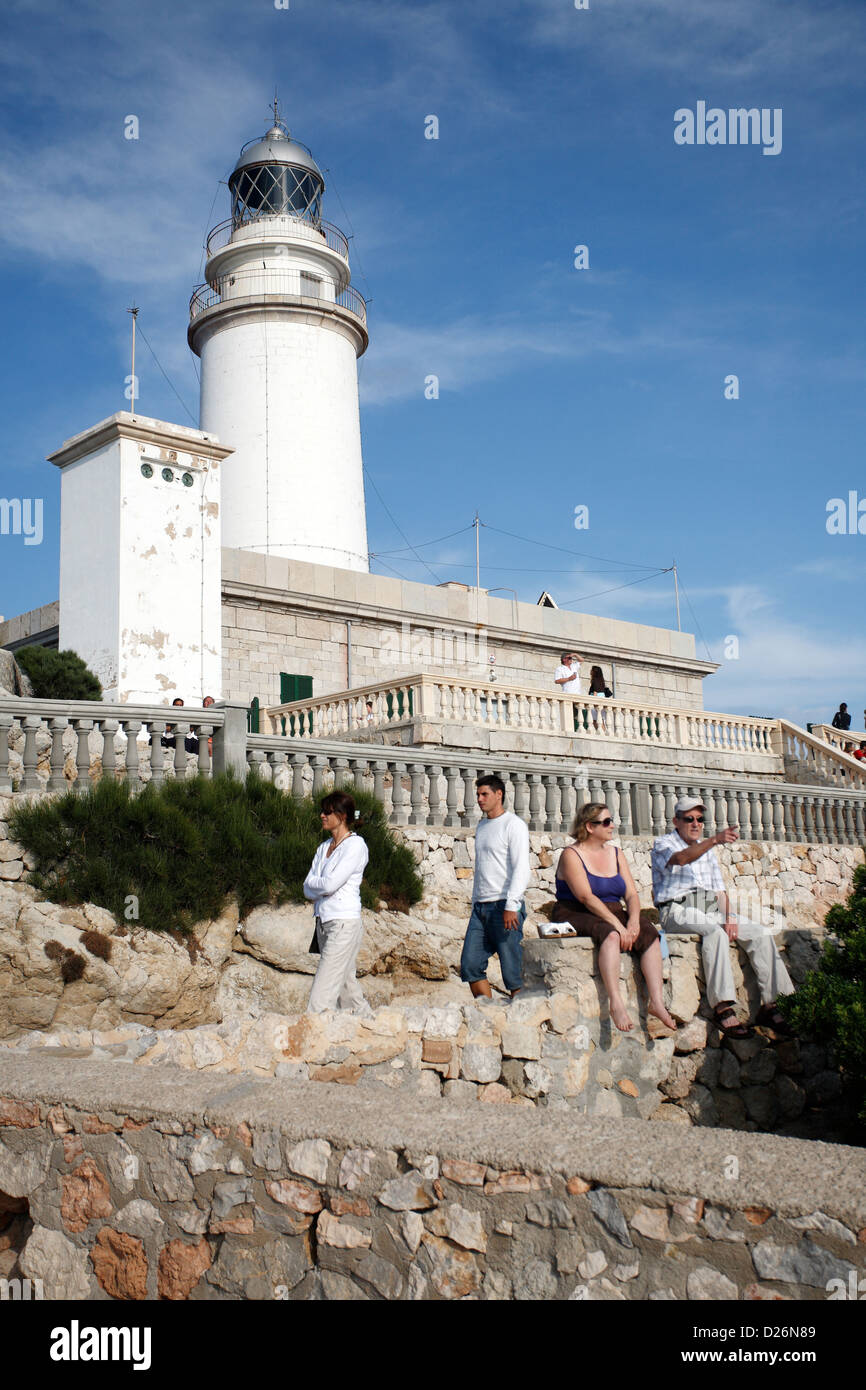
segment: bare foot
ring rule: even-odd
[[[624,1005],[621,1000],[610,1000],[610,1015],[615,1025],[620,1031],[627,1032],[633,1029],[634,1025]]]
[[[650,1001],[647,1006],[647,1012],[653,1015],[657,1018],[667,1027],[676,1030],[676,1023],[661,1001],[657,1003]]]

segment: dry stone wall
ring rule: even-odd
[[[460,1107],[436,1112],[418,1102],[375,1108],[355,1093],[298,1082],[196,1076],[173,1069],[144,1072],[107,1062],[9,1059],[0,1084],[0,1279],[28,1279],[45,1299],[420,1300],[771,1300],[855,1297],[866,1262],[866,1162],[862,1151],[762,1136],[678,1132],[634,1121],[490,1110],[483,1126]]]

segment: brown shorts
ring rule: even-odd
[[[555,923],[567,923],[574,927],[578,936],[590,937],[598,948],[612,931],[617,929],[591,912],[558,901],[549,919]],[[640,928],[636,943],[629,949],[640,955],[659,940],[659,931],[646,910],[640,914]],[[628,923],[625,907],[607,904],[612,914],[624,924]]]

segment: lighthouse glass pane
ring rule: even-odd
[[[256,166],[242,171],[231,182],[233,197],[233,215],[236,223],[248,221],[260,216],[288,214],[318,223],[320,219],[321,180],[308,172],[291,166],[276,165],[272,166]]]

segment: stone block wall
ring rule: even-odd
[[[315,696],[348,689],[349,673],[347,622],[351,622],[351,684],[353,688],[426,670],[459,679],[488,679],[491,653],[499,681],[553,690],[553,676],[562,651],[574,648],[586,659],[581,669],[582,690],[587,692],[590,664],[600,664],[619,698],[692,709],[704,708],[703,683],[715,664],[696,659],[693,634],[522,604],[467,589],[421,584],[230,549],[222,549],[224,698],[278,703],[280,671],[312,676]]]
[[[689,1136],[633,1121],[490,1111],[483,1126],[459,1108],[432,1116],[423,1105],[372,1105],[342,1091],[301,1082],[227,1081],[168,1071],[143,1075],[113,1064],[12,1061],[0,1086],[0,1278],[28,1279],[45,1299],[288,1300],[762,1300],[854,1298],[866,1261],[866,1161],[861,1150],[726,1133]]]

